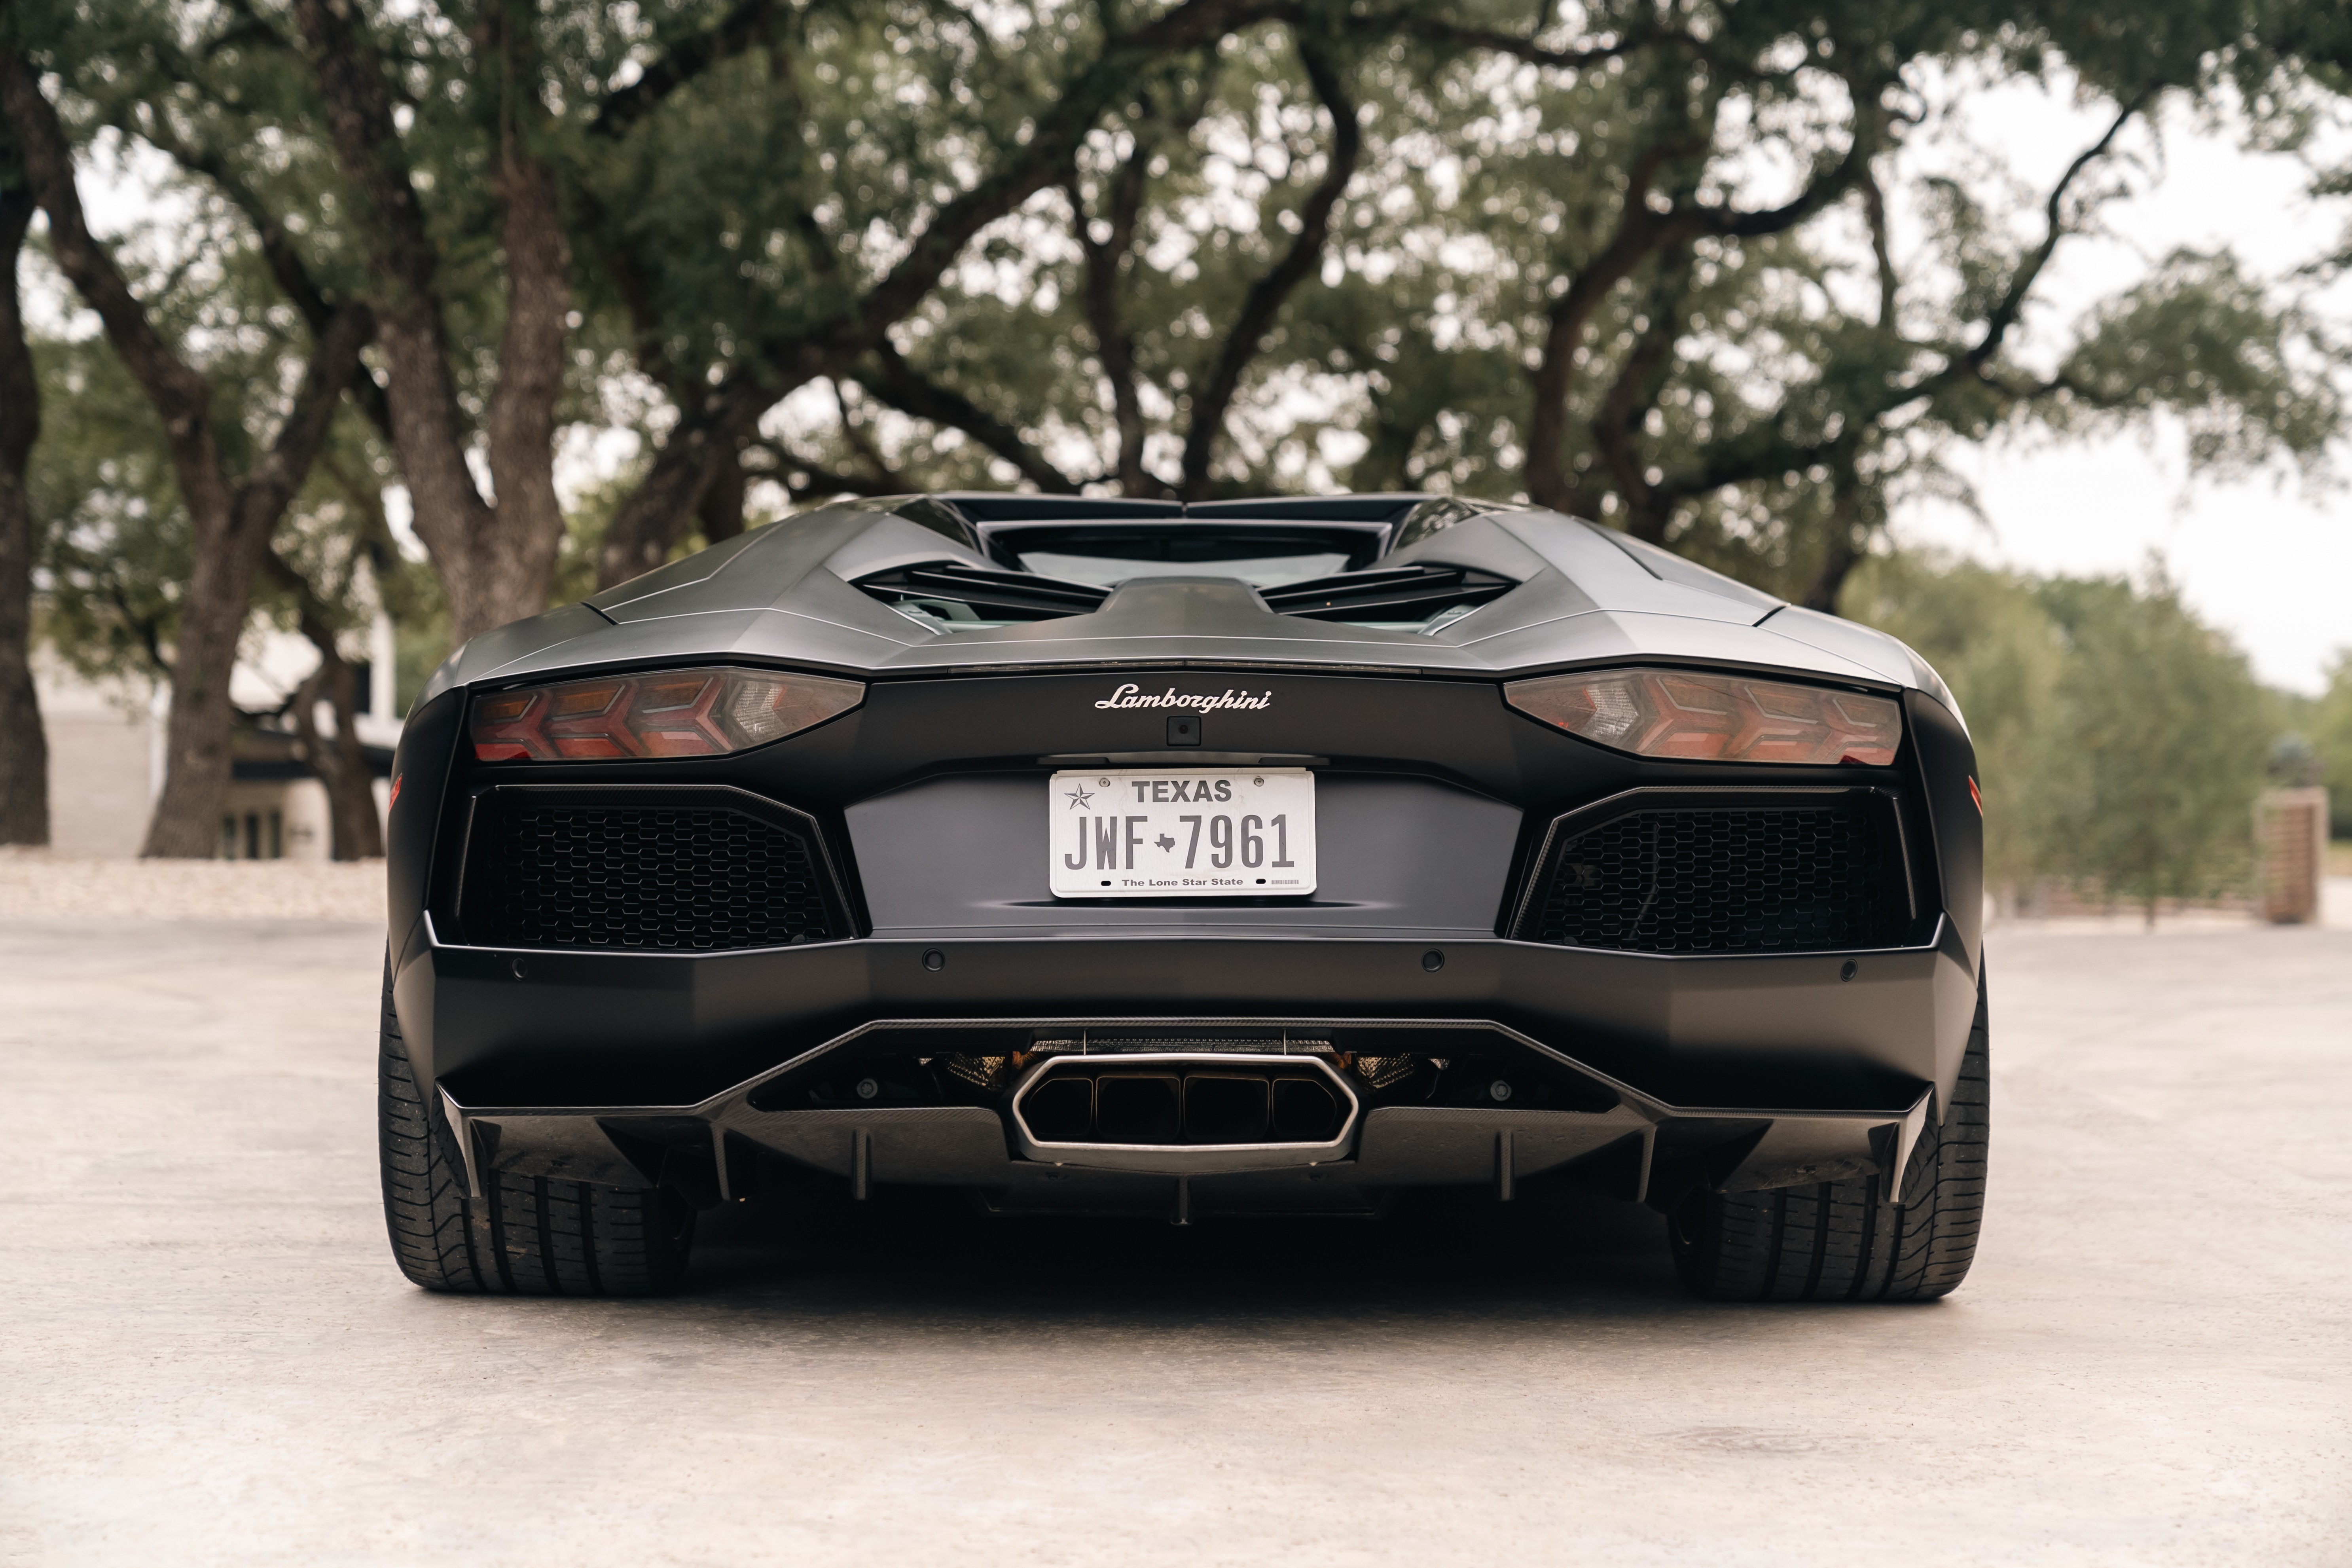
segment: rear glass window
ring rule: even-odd
[[[990,542],[999,560],[1037,574],[1107,587],[1139,578],[1207,574],[1237,578],[1257,587],[1275,587],[1357,569],[1370,563],[1383,542],[1383,530],[1265,526],[1190,521],[1171,524],[992,529]]]
[[[1024,569],[1043,575],[1107,586],[1139,578],[1200,574],[1213,565],[1217,574],[1234,576],[1256,587],[1275,587],[1344,572],[1348,556],[1338,552],[1306,555],[1227,558],[1207,562],[1144,561],[1031,550],[1019,555]]]

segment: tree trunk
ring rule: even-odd
[[[0,844],[46,845],[49,838],[47,750],[30,667],[31,569],[36,547],[25,477],[40,423],[38,388],[24,332],[17,284],[17,260],[35,203],[13,167],[0,167]],[[0,158],[12,150],[0,146]]]
[[[1827,542],[1823,563],[1802,601],[1804,607],[1835,616],[1844,583],[1864,554],[1851,525],[1833,531]]]
[[[697,508],[706,546],[718,544],[740,534],[744,530],[743,511],[747,485],[739,444],[729,442],[712,450],[712,475]]]
[[[1644,195],[1646,187],[1628,193],[1626,212],[1611,244],[1576,276],[1550,308],[1540,357],[1533,376],[1523,483],[1534,504],[1562,511],[1577,511],[1576,485],[1567,464],[1571,391],[1580,368],[1576,358],[1591,319],[1611,289],[1632,271],[1658,244],[1658,226],[1654,216],[1636,205]]]
[[[294,718],[306,759],[327,793],[330,806],[331,858],[338,862],[381,858],[384,855],[382,823],[374,800],[373,779],[356,729],[356,672],[340,655],[332,632],[306,616],[302,630],[320,654],[320,666],[295,695]],[[331,703],[336,731],[331,738],[320,736],[315,721],[315,705],[322,696]]]
[[[1834,616],[1845,582],[1862,558],[1867,533],[1863,514],[1864,493],[1853,443],[1843,444],[1832,458],[1832,501],[1822,563],[1803,600],[1804,607]]]
[[[229,685],[250,605],[255,574],[280,521],[322,448],[344,390],[360,367],[360,352],[374,331],[371,315],[362,306],[338,310],[315,347],[291,409],[269,450],[221,505],[183,482],[194,531],[194,562],[175,643],[165,785],[152,819],[142,856],[164,858],[210,858],[215,853],[217,820],[231,774],[231,748],[235,717]]]
[[[552,475],[558,406],[562,395],[571,297],[568,248],[554,174],[547,163],[525,150],[518,120],[536,119],[537,55],[530,5],[520,3],[502,16],[500,58],[509,77],[497,188],[503,208],[501,232],[508,279],[507,317],[499,349],[499,374],[486,417],[487,459],[495,489],[495,513],[472,538],[467,613],[453,627],[453,637],[463,637],[545,611],[566,526]]]
[[[743,442],[754,433],[762,412],[814,376],[805,374],[781,388],[763,383],[756,374],[738,371],[688,409],[656,452],[646,477],[617,510],[608,527],[600,557],[599,587],[610,587],[656,568],[699,510],[711,486],[719,481],[725,457],[740,453]]]
[[[501,96],[496,175],[508,284],[506,323],[485,426],[496,506],[484,500],[467,463],[470,419],[457,395],[434,245],[395,121],[394,99],[362,12],[341,0],[295,0],[294,14],[311,57],[339,163],[367,210],[370,259],[375,275],[392,434],[413,502],[415,532],[427,547],[446,592],[455,642],[543,611],[564,527],[552,480],[553,440],[570,301],[568,256],[553,173],[528,144],[544,115],[535,96],[540,76],[531,8],[519,5],[492,9],[476,37],[477,54]]]
[[[142,855],[152,858],[211,858],[218,853],[220,816],[232,775],[232,737],[236,715],[230,695],[231,677],[250,605],[257,541],[237,541],[228,515],[190,505],[194,563],[173,643],[170,710],[166,726],[165,784],[150,822]]]

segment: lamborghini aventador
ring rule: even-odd
[[[1378,1216],[1419,1189],[1453,1186],[1508,1202],[1531,1182],[1575,1186],[1662,1211],[1682,1279],[1716,1299],[1919,1300],[1948,1292],[1969,1268],[1982,1205],[1987,1111],[1979,800],[1969,733],[1945,684],[1899,641],[1775,598],[1609,528],[1545,510],[1402,494],[1202,503],[947,493],[836,504],[761,529],[461,647],[415,704],[394,764],[380,1107],[385,1208],[399,1266],[430,1289],[595,1295],[662,1290],[681,1278],[698,1211],[752,1197],[856,1205],[895,1188],[947,1189],[986,1214]]]

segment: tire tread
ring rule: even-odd
[[[640,1297],[673,1289],[681,1278],[691,1240],[692,1214],[678,1195],[669,1190],[636,1191],[564,1181],[482,1172],[483,1201],[469,1198],[463,1169],[450,1159],[431,1103],[415,1079],[394,1006],[388,958],[380,1024],[378,1115],[383,1204],[390,1247],[404,1275],[420,1288],[444,1293]]]
[[[1884,1177],[1874,1175],[1754,1193],[1694,1194],[1675,1219],[1676,1269],[1687,1288],[1704,1298],[1724,1300],[1928,1300],[1956,1289],[1970,1269],[1981,1229],[1989,1142],[1988,995],[1980,979],[1976,1011],[1948,1117],[1924,1130],[1905,1171],[1906,1205],[1886,1202]]]

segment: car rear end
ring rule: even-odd
[[[705,1205],[821,1172],[862,1197],[885,1183],[962,1187],[994,1210],[1373,1213],[1402,1188],[1561,1178],[1667,1207],[1694,1189],[1739,1192],[1898,1171],[1958,1073],[1973,1007],[1974,818],[1966,735],[1927,693],[1768,680],[1761,689],[1866,700],[1881,744],[1796,761],[1644,754],[1574,732],[1579,712],[1626,701],[1627,679],[1755,700],[1756,679],[1671,666],[1511,680],[1366,668],[1161,667],[966,671],[839,683],[794,700],[848,705],[787,737],[720,753],[530,754],[509,739],[519,693],[642,706],[644,682],[717,680],[729,667],[703,664],[448,692],[411,721],[394,820],[397,1009],[418,1079],[474,1191],[487,1176],[675,1187]],[[1310,866],[1310,887],[1257,886],[1278,858]]]

